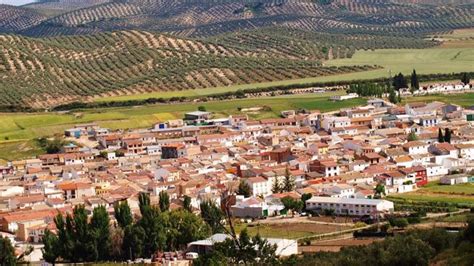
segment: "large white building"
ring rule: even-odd
[[[374,199],[346,198],[322,197],[313,197],[306,201],[306,210],[334,210],[336,214],[360,216],[367,215],[376,215],[382,213],[386,213],[394,211],[394,203],[386,200]]]
[[[298,254],[298,245],[297,240],[284,239],[276,238],[263,238],[271,245],[276,245],[276,249],[275,254],[280,257],[286,257]],[[188,244],[188,251],[195,252],[202,254],[208,253],[212,250],[215,243],[223,242],[231,236],[224,234],[215,234],[210,237],[206,239],[202,240],[195,241]]]

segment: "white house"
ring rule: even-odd
[[[407,151],[410,155],[415,154],[424,154],[428,153],[428,149],[429,145],[423,142],[419,141],[411,141],[409,142],[408,142],[403,145],[403,149]]]
[[[262,177],[253,177],[245,179],[245,182],[250,186],[252,193],[253,196],[260,196],[260,195],[264,196],[268,195],[272,193],[271,188],[272,190],[272,182]]]
[[[386,200],[371,199],[349,198],[342,198],[320,197],[313,197],[306,201],[306,209],[315,211],[322,210],[327,210],[331,209],[335,211],[336,214],[345,214],[357,216],[370,215],[376,215],[380,213],[388,213],[394,210],[394,203]]]

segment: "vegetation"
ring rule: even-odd
[[[248,183],[242,180],[239,184],[239,186],[237,192],[238,195],[242,195],[247,198],[248,196],[249,198],[252,194],[251,193],[251,189]]]
[[[373,65],[354,67],[325,67],[317,60],[300,59],[272,51],[250,52],[242,48],[219,45],[208,41],[183,39],[141,31],[121,31],[110,33],[102,33],[88,36],[60,37],[45,39],[35,39],[13,35],[1,36],[0,47],[5,52],[0,55],[0,93],[4,96],[0,100],[0,106],[6,109],[16,106],[47,108],[63,103],[78,101],[87,101],[97,96],[106,97],[159,91],[182,91],[214,87],[333,75],[375,69]]]
[[[431,262],[440,261],[446,262],[441,265],[450,265],[449,261],[456,261],[455,265],[470,265],[472,262],[472,254],[468,250],[474,246],[471,229],[474,227],[474,219],[471,219],[467,229],[458,235],[446,231],[442,229],[419,230],[409,231],[404,234],[397,234],[396,236],[387,238],[383,241],[379,242],[378,241],[366,246],[345,247],[339,252],[320,252],[313,254],[306,254],[302,257],[293,256],[283,261],[283,265],[430,265]],[[446,259],[446,254],[454,254],[457,255]]]
[[[15,251],[10,241],[7,237],[4,237],[0,236],[0,265],[5,265],[9,266],[12,265],[16,265],[17,259],[15,255]]]
[[[116,219],[120,228],[111,227],[105,207],[101,206],[94,209],[92,216],[89,222],[84,206],[76,206],[72,214],[67,214],[65,218],[60,214],[55,218],[55,223],[58,230],[57,236],[47,231],[43,240],[44,247],[43,251],[48,262],[55,263],[59,258],[65,262],[90,262],[133,259],[141,257],[151,257],[158,251],[172,251],[180,249],[190,242],[207,237],[210,233],[210,229],[201,218],[185,210],[162,211],[156,206],[150,205],[149,195],[141,194],[139,198],[141,217],[135,222],[131,219],[129,206],[124,203],[116,206]],[[116,238],[113,232],[123,232]],[[114,248],[118,248],[119,252],[113,252]]]

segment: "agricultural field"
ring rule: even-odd
[[[364,64],[369,63],[382,66],[384,68],[345,76],[359,77],[356,79],[366,79],[382,77],[387,77],[391,74],[392,76],[400,72],[404,74],[410,74],[415,68],[418,74],[425,74],[461,72],[465,72],[474,71],[474,45],[468,48],[439,48],[417,49],[398,49],[368,50],[366,51],[360,50],[355,53],[352,58],[331,60],[324,63],[325,66],[346,66]],[[343,78],[341,74],[338,78]]]
[[[438,95],[431,95],[411,97],[403,98],[402,102],[404,103],[417,102],[426,102],[426,103],[434,101],[438,101],[447,103],[456,104],[465,107],[469,107],[474,105],[474,93],[459,93],[457,94],[450,94],[449,96],[440,94]]]
[[[97,96],[108,97],[140,94],[153,92],[186,91],[203,88],[223,87],[241,84],[248,84],[334,75],[376,69],[378,66],[323,67],[318,60],[292,58],[291,56],[269,50],[255,52],[243,47],[228,47],[210,42],[177,38],[148,32],[132,30],[86,36],[62,37],[46,39],[35,39],[11,35],[0,35],[0,79],[0,106],[14,105],[45,108],[74,101],[87,101]]]
[[[450,33],[446,34],[432,36],[432,38],[438,41],[442,42],[441,47],[444,48],[470,48],[474,47],[474,28],[469,28],[465,29],[461,29],[455,30]]]
[[[463,184],[448,186],[450,185],[441,185],[435,182],[433,182],[422,188],[414,192],[407,193],[394,195],[390,195],[391,198],[396,198],[410,200],[417,202],[441,202],[457,204],[472,204],[474,207],[474,184]]]
[[[241,231],[245,228],[247,229],[250,235],[254,235],[259,234],[263,237],[279,238],[296,239],[308,237],[320,234],[330,233],[340,231],[351,229],[352,227],[348,226],[331,224],[303,223],[278,223],[276,224],[264,224],[252,225],[242,224],[238,225],[236,229],[237,233]]]
[[[323,32],[341,34],[353,33],[383,36],[419,36],[435,32],[445,32],[453,29],[473,27],[472,13],[473,9],[472,3],[459,1],[442,2],[432,6],[424,4],[435,0],[420,1],[407,3],[403,1],[367,0],[354,1],[346,0],[316,1],[305,0],[297,1],[279,0],[237,1],[189,0],[123,0],[119,1],[105,0],[88,0],[81,4],[76,0],[72,1],[61,0],[57,1],[43,1],[22,8],[48,16],[39,24],[30,26],[16,33],[38,37],[49,37],[67,34],[79,34],[109,31],[128,28],[170,33],[177,36],[196,37],[212,36],[225,33],[274,26],[287,29],[296,29],[314,32]]]

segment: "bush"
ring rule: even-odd
[[[390,218],[389,221],[390,225],[394,227],[403,228],[407,227],[409,224],[408,220],[405,218]]]

